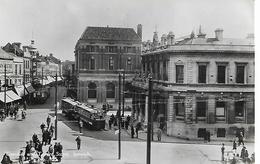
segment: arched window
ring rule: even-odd
[[[92,56],[90,60],[90,70],[95,70],[95,58]]]
[[[97,98],[97,87],[95,83],[89,83],[88,86],[88,98]]]
[[[115,85],[112,83],[108,83],[106,86],[106,98],[115,98]]]

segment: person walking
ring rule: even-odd
[[[78,135],[75,140],[77,144],[77,149],[80,150],[81,143],[81,139],[79,135]]]
[[[46,120],[47,126],[47,128],[48,130],[51,122],[51,119],[49,115],[48,116]]]
[[[79,132],[82,133],[83,124],[82,120],[79,120]]]
[[[138,127],[137,125],[135,129],[136,137],[137,139],[138,137],[139,125]]]
[[[236,153],[237,148],[237,144],[234,138],[233,143],[233,149],[231,149],[235,151],[235,155]]]
[[[40,126],[40,127],[42,131],[43,134],[45,128],[45,124],[43,122]]]
[[[48,149],[48,152],[51,158],[52,158],[53,152],[54,154],[54,149],[52,145],[51,143]]]
[[[224,161],[224,152],[225,150],[224,143],[222,143],[221,152],[221,160]]]
[[[135,131],[134,133],[134,128],[132,124],[131,126],[131,138],[134,138],[135,133],[134,135]]]
[[[157,133],[157,137],[158,141],[161,141],[162,130],[159,128],[158,127]]]
[[[25,155],[25,161],[28,160],[29,160],[29,156],[31,148],[31,146],[27,140],[26,144],[25,151],[24,157]]]
[[[126,122],[125,125],[127,131],[128,129],[128,128],[130,121],[130,117],[129,114],[126,118]]]
[[[20,150],[19,156],[18,160],[19,164],[23,164],[23,160],[24,162],[23,157],[23,150]]]
[[[238,139],[238,143],[239,141],[238,146],[242,145],[240,144],[242,143],[244,147],[244,136],[242,130],[239,134]]]

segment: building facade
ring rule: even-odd
[[[78,41],[75,48],[75,57],[76,71],[78,79],[77,86],[77,96],[79,101],[89,103],[99,107],[105,104],[109,103],[113,109],[118,109],[118,78],[120,72],[125,74],[125,88],[126,90],[136,71],[140,71],[141,51],[141,39],[142,29],[141,25],[138,24],[137,33],[131,28],[94,27],[87,27]],[[125,105],[130,107],[132,99],[126,94]]]
[[[147,114],[148,110],[153,110],[153,120],[159,122],[169,136],[173,136],[190,139],[198,139],[203,138],[206,132],[209,131],[212,139],[233,139],[241,130],[247,139],[252,139],[254,136],[254,79],[254,39],[249,37],[244,39],[231,39],[223,38],[223,29],[216,29],[215,34],[215,38],[207,38],[205,34],[200,30],[196,37],[193,31],[190,36],[179,39],[175,39],[173,34],[172,42],[167,42],[167,36],[163,35],[159,44],[155,42],[146,45],[151,47],[145,47],[142,57],[143,76],[152,75],[154,85],[153,92],[153,104],[152,109],[148,109],[147,85],[147,79],[141,78],[136,78],[132,83],[135,94],[133,102],[133,110],[136,119],[147,121]]]

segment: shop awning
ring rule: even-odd
[[[4,103],[5,102],[4,99],[5,93],[4,92],[0,92],[0,101]],[[12,99],[6,94],[6,103],[9,103],[15,100]]]
[[[16,87],[15,88],[15,89],[17,93],[20,97],[24,96],[24,92],[26,96],[28,93],[26,89],[25,90],[23,85]]]
[[[7,96],[8,96],[12,99],[14,100],[12,101],[20,100],[21,98],[21,97],[17,95],[14,91],[10,90],[9,90],[7,91],[6,92]]]
[[[33,93],[35,90],[32,86],[31,84],[27,84],[25,85],[27,90],[29,93]]]

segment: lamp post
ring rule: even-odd
[[[152,91],[153,87],[152,84],[153,86],[151,75],[149,78],[149,83],[148,98],[148,117],[147,132],[147,156],[146,163],[149,164],[151,163],[150,158],[151,160],[151,135],[154,135],[150,133],[152,132]]]
[[[118,115],[118,126],[119,130],[118,137],[118,159],[121,159],[121,73],[119,73],[119,96],[118,101],[119,99]]]
[[[4,86],[5,84],[4,89],[4,102],[5,112],[6,110],[6,84],[7,86],[6,81],[6,63],[4,66],[4,82],[5,80]]]
[[[55,136],[54,140],[57,140],[57,122],[58,118],[57,117],[57,72],[56,70],[55,84]]]

